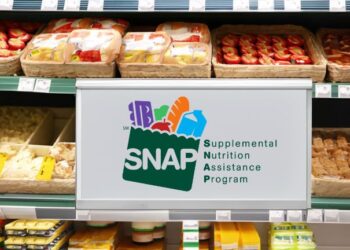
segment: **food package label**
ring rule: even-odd
[[[130,118],[132,125],[129,136],[127,156],[125,160],[123,174],[123,179],[129,181],[141,183],[173,189],[185,191],[191,190],[192,186],[198,151],[200,142],[200,138],[206,126],[206,119],[201,110],[189,111],[189,101],[187,97],[181,96],[170,107],[164,104],[154,109],[151,102],[147,101],[135,101],[129,104]]]
[[[7,159],[8,159],[8,155],[4,153],[0,153],[0,175],[1,175]]]
[[[53,157],[49,156],[45,156],[42,163],[39,171],[36,177],[36,180],[45,181],[49,181],[51,180],[55,164],[55,160]]]

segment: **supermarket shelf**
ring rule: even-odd
[[[104,0],[104,4],[103,11],[107,12],[118,11],[138,11],[139,0]],[[154,11],[189,11],[189,0],[179,0],[175,1],[169,0],[154,0]],[[330,0],[301,0],[301,11],[329,11]],[[234,1],[230,0],[205,0],[205,11],[232,11]],[[41,10],[42,0],[14,0],[13,10],[20,11],[37,11]],[[274,11],[284,11],[285,9],[284,0],[274,0]],[[258,8],[258,0],[250,0],[250,11],[256,11]],[[87,11],[88,0],[81,0],[79,10],[82,11]],[[57,10],[61,12],[64,8],[65,0],[58,0]],[[350,0],[346,0],[346,9],[350,11]]]
[[[350,84],[348,83],[334,84],[329,83],[325,84],[313,84],[313,97],[316,98],[350,98]]]
[[[55,94],[75,94],[75,84],[76,80],[74,79],[57,78],[53,78],[51,79],[46,79],[50,81],[51,81],[51,85],[48,91],[48,93]],[[0,91],[19,91],[19,85],[21,77],[0,77]],[[26,92],[36,92],[35,87],[35,86],[36,81],[32,87],[33,88],[26,89],[22,91]],[[30,78],[35,81],[38,79]],[[40,79],[44,79],[42,78],[37,78]]]
[[[350,199],[346,199],[328,198],[312,198],[312,206],[313,208],[322,209],[333,209],[350,210]]]

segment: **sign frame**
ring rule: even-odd
[[[114,90],[166,90],[168,91],[177,90],[256,90],[260,91],[269,90],[301,91],[305,92],[305,105],[306,122],[305,127],[306,135],[305,142],[307,151],[306,154],[311,156],[311,139],[312,132],[311,119],[312,115],[311,111],[312,101],[312,79],[207,79],[195,80],[163,79],[153,80],[123,79],[108,80],[100,79],[77,79],[76,85],[77,89],[76,99],[77,111],[77,182],[76,203],[77,209],[88,210],[105,210],[140,209],[144,210],[167,209],[255,209],[306,209],[311,207],[311,158],[306,156],[306,182],[305,199],[301,200],[258,200],[247,200],[243,199],[237,200],[216,200],[211,197],[211,199],[196,199],[192,200],[170,199],[139,200],[131,199],[110,200],[105,198],[91,199],[85,197],[82,182],[82,173],[84,166],[82,166],[83,156],[81,146],[83,137],[82,128],[84,125],[83,113],[84,103],[84,92]]]

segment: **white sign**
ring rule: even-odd
[[[183,231],[189,230],[193,231],[191,230],[199,230],[199,221],[193,220],[186,220],[184,221],[183,222]]]
[[[337,11],[341,12],[346,11],[346,0],[329,0],[329,5],[330,3],[329,10],[332,11]]]
[[[339,85],[338,88],[338,97],[341,98],[350,98],[350,85]]]
[[[222,222],[225,221],[231,221],[231,211],[229,210],[217,210],[216,213],[216,221]]]
[[[331,98],[332,96],[332,88],[331,84],[316,84],[315,87],[315,94],[316,98]]]
[[[269,222],[276,222],[274,223],[280,222],[284,222],[285,220],[285,211],[281,210],[270,210],[269,213]]]
[[[249,0],[233,0],[233,10],[236,11],[249,11],[250,9],[250,7]]]
[[[88,5],[88,6],[87,10],[90,11],[103,11],[104,5],[104,0],[89,0]]]
[[[65,0],[64,9],[66,11],[79,11],[80,9],[80,0]]]
[[[261,11],[273,11],[275,7],[274,6],[274,0],[258,0],[258,10]]]
[[[309,211],[308,209],[307,218],[307,222],[312,223],[322,223],[323,221],[323,210],[321,209],[310,209]]]
[[[13,6],[14,0],[0,0],[0,10],[12,10],[13,8]]]
[[[50,91],[51,83],[51,79],[37,79],[36,82],[34,90],[34,92],[36,92],[49,93]]]
[[[333,209],[329,209],[331,210],[324,210],[324,222],[331,223],[338,223],[340,220],[339,214],[339,210]]]
[[[78,106],[82,108],[77,111],[84,123],[77,127],[80,138],[77,142],[82,158],[77,160],[79,171],[83,171],[78,179],[78,206],[84,205],[78,209],[91,209],[108,206],[111,210],[127,205],[151,209],[190,209],[190,208],[223,210],[228,209],[267,209],[277,206],[282,209],[307,209],[310,200],[309,185],[310,179],[308,161],[309,135],[311,131],[309,107],[311,100],[311,80],[306,79],[302,80],[178,80],[97,80],[77,80],[81,83],[89,83],[95,88],[78,90]],[[98,163],[101,167],[97,174],[95,167]],[[91,186],[93,180],[97,185]],[[84,168],[79,163],[84,162]],[[79,202],[83,196],[83,203]]]
[[[155,0],[139,0],[138,9],[140,11],[154,11],[155,5]]]
[[[34,90],[35,82],[36,81],[35,78],[29,78],[21,77],[20,79],[19,77],[18,89],[17,89],[18,91],[31,92]]]
[[[192,11],[205,11],[205,0],[190,0],[189,3],[189,10]]]
[[[41,10],[46,11],[56,11],[58,7],[58,0],[42,0]]]
[[[285,11],[301,11],[301,0],[284,0]]]
[[[303,212],[300,210],[288,210],[287,213],[287,221],[290,222],[302,222],[303,220]]]

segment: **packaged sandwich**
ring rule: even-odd
[[[20,250],[23,249],[23,250],[27,249],[26,244],[26,237],[16,236],[9,236],[5,241],[5,249],[16,249]]]
[[[172,41],[177,42],[200,42],[209,44],[210,42],[210,32],[208,26],[204,24],[196,23],[173,22],[169,22],[161,24],[157,27],[156,31],[161,31],[165,32],[172,37]]]
[[[119,60],[120,63],[161,63],[162,57],[170,44],[170,37],[166,33],[162,32],[146,32],[142,33],[140,32],[138,33],[127,33],[123,39],[123,43],[121,49]]]
[[[68,34],[43,34],[36,36],[28,46],[28,51],[26,55],[26,60],[35,61],[49,61],[63,63],[65,60],[65,49],[67,44],[68,38]]]
[[[199,64],[204,64],[210,61],[209,54],[210,56],[210,50],[209,45],[202,43],[172,43],[167,50],[164,56],[163,63],[166,64],[178,64],[182,65]]]
[[[120,33],[112,29],[108,30],[76,30],[72,32],[69,36],[67,44],[66,52],[67,58],[66,62],[74,63],[87,62],[100,62],[109,63],[114,62],[119,52],[121,44],[121,37]]]
[[[52,236],[48,237],[28,236],[26,238],[26,245],[27,249],[40,250],[59,250],[65,245],[68,243],[68,240],[71,234],[71,231],[65,231],[60,234],[54,233]]]
[[[26,224],[27,220],[15,220],[5,225],[5,231],[7,236],[25,236],[27,235],[27,231]],[[14,238],[13,240],[15,240]]]
[[[71,222],[67,221],[51,220],[34,220],[32,221],[28,221],[26,224],[27,231],[28,235],[33,236],[39,236],[50,237],[55,234],[55,235],[59,235],[63,232],[67,230],[71,227]]]

